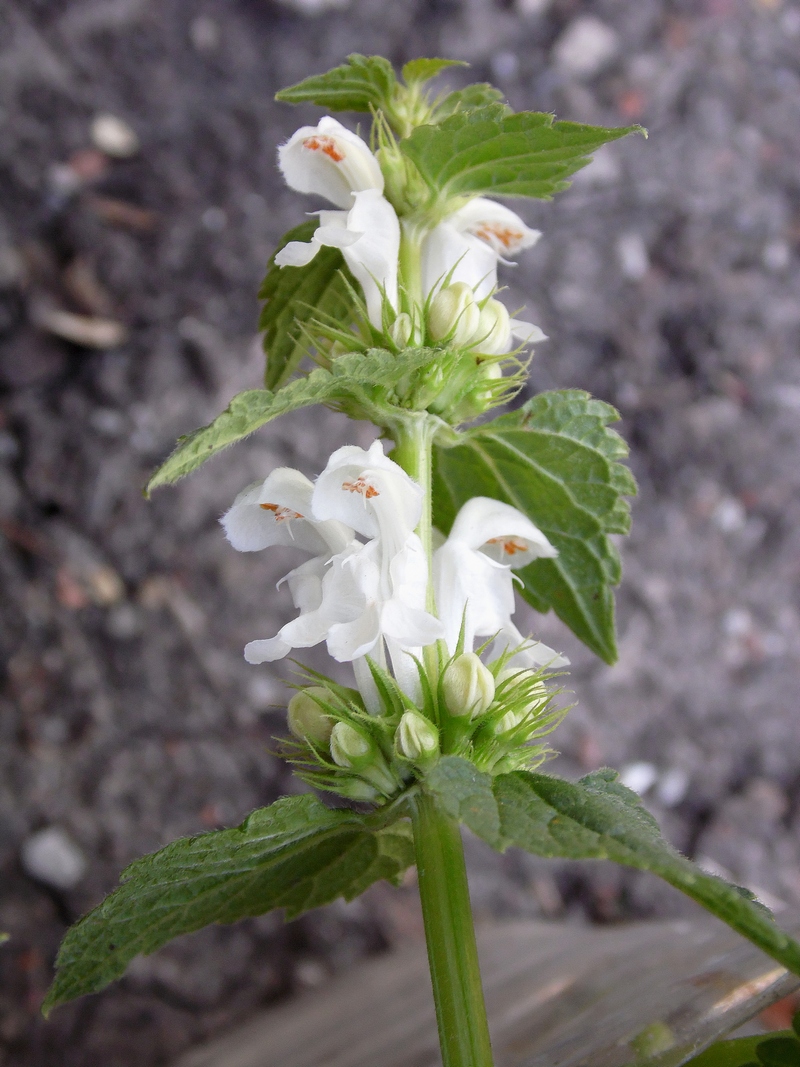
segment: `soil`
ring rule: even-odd
[[[285,418],[147,503],[140,486],[177,437],[216,414],[233,393],[260,382],[256,289],[277,237],[315,207],[281,185],[274,146],[319,111],[276,105],[273,92],[356,51],[405,59],[432,54],[467,59],[474,79],[494,80],[517,109],[555,110],[561,118],[611,125],[641,121],[651,134],[610,145],[557,201],[520,207],[545,236],[506,277],[509,300],[550,335],[533,363],[532,388],[581,387],[618,406],[640,488],[619,596],[620,661],[612,668],[596,662],[556,620],[520,611],[520,623],[572,657],[576,706],[556,736],[560,772],[573,776],[606,763],[624,769],[677,847],[758,891],[768,903],[800,905],[800,603],[800,260],[800,8],[786,0],[430,0],[393,3],[357,0],[321,14],[260,0],[7,0],[0,11],[0,606],[6,687],[0,706],[0,928],[13,936],[0,951],[0,1064],[4,1067],[159,1065],[258,1007],[421,931],[414,890],[377,886],[353,905],[336,905],[287,926],[273,916],[194,934],[139,962],[113,987],[41,1020],[37,1013],[65,927],[112,888],[126,862],[181,835],[238,822],[252,809],[298,788],[270,752],[289,668],[249,667],[240,652],[247,639],[271,635],[289,616],[288,595],[273,590],[290,557],[237,555],[225,543],[216,520],[243,486],[285,463],[315,475],[334,446],[371,440],[372,431],[317,408]],[[600,864],[556,865],[514,854],[499,857],[470,840],[473,894],[479,915],[543,915],[581,922],[688,913],[692,906],[654,880]],[[57,828],[83,872],[65,890],[32,875],[24,847],[44,828]],[[122,159],[93,146],[90,123],[101,112],[119,117],[137,134],[139,150]],[[118,332],[116,348],[90,347],[87,318]],[[576,59],[569,35],[588,14],[594,21]]]

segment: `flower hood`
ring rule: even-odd
[[[279,167],[289,187],[302,193],[319,195],[341,208],[349,209],[354,203],[354,193],[365,190],[375,190],[381,195],[384,188],[384,178],[377,160],[365,142],[332,117],[324,116],[315,127],[308,126],[300,128],[278,151]]]

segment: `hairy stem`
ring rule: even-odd
[[[443,1067],[492,1067],[493,1062],[477,953],[462,841],[458,824],[439,808],[431,797],[421,793],[412,800],[412,818],[421,900]]]

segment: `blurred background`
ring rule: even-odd
[[[278,236],[320,205],[286,190],[275,168],[276,144],[321,113],[274,104],[275,90],[340,62],[352,51],[384,54],[397,64],[424,54],[466,59],[472,69],[450,74],[449,85],[491,79],[517,109],[555,110],[560,118],[609,125],[642,122],[651,134],[607,146],[554,203],[521,203],[520,211],[545,237],[505,278],[508,299],[550,335],[533,361],[532,388],[581,387],[618,406],[640,488],[619,596],[620,660],[610,668],[592,659],[557,620],[520,609],[520,625],[571,656],[576,707],[555,737],[559,772],[573,776],[609,763],[642,795],[672,841],[706,866],[755,889],[769,905],[800,904],[800,604],[800,298],[800,5],[789,0],[52,0],[7,0],[0,9],[0,568],[4,689],[0,710],[0,924],[13,937],[0,951],[0,1065],[158,1065],[279,996],[324,982],[365,955],[423,936],[414,887],[377,886],[352,905],[338,904],[287,926],[274,916],[201,932],[136,963],[121,982],[42,1021],[37,1015],[63,929],[113,887],[125,863],[184,834],[237,823],[253,808],[299,788],[269,752],[290,667],[247,666],[243,643],[272,634],[291,614],[288,592],[274,593],[290,557],[239,555],[226,546],[217,519],[243,486],[287,462],[313,476],[342,442],[369,443],[373,431],[317,408],[278,421],[148,504],[140,488],[178,436],[214,416],[235,392],[260,383],[256,289]],[[693,906],[651,878],[601,864],[555,864],[513,853],[500,857],[469,841],[473,894],[479,917],[535,916],[587,923],[692,913]]]

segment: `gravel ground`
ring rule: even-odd
[[[640,486],[619,599],[620,661],[613,669],[594,662],[554,618],[528,620],[546,642],[569,652],[578,704],[556,736],[560,770],[570,776],[606,763],[624,769],[678,846],[778,903],[800,904],[800,722],[797,715],[800,620],[800,362],[800,8],[787,0],[425,0],[389,4],[358,0],[317,16],[261,0],[9,0],[0,11],[0,629],[7,683],[0,707],[0,927],[13,935],[0,954],[0,1065],[18,1067],[159,1064],[281,994],[318,983],[365,954],[421,933],[413,890],[379,886],[351,906],[334,906],[288,926],[271,917],[195,934],[136,964],[116,987],[56,1013],[47,1026],[36,1017],[63,929],[112,887],[124,863],[181,835],[228,824],[295,787],[268,749],[281,724],[282,670],[247,667],[240,652],[247,639],[272,633],[288,615],[287,597],[272,592],[289,556],[244,557],[226,547],[216,520],[240,488],[282,462],[315,474],[332,448],[373,434],[319,409],[287,417],[147,504],[140,485],[177,436],[213,416],[233,393],[260,380],[255,290],[276,238],[313,206],[282,187],[274,166],[275,144],[317,113],[273,104],[276,89],[341,61],[349,51],[382,52],[398,63],[422,53],[467,58],[475,78],[495,80],[515,107],[557,111],[559,117],[611,125],[640,120],[651,134],[605,148],[558,201],[521,209],[546,236],[507,279],[510,305],[524,304],[552,340],[536,351],[533,388],[583,387],[619,407]],[[554,866],[516,854],[497,857],[470,841],[475,901],[480,915],[543,915],[581,921],[685,913],[690,906],[652,880],[599,865]],[[103,112],[125,121],[139,144],[125,143],[125,130],[91,123]]]

